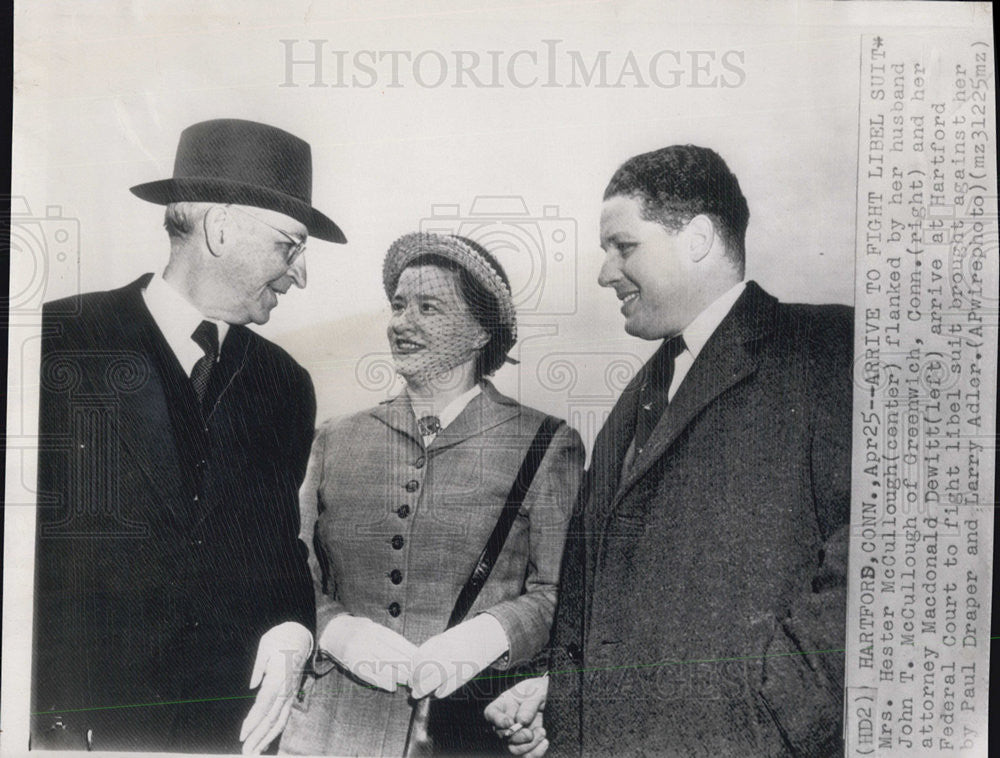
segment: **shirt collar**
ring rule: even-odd
[[[193,340],[191,336],[201,321],[207,320],[216,324],[219,331],[219,346],[223,344],[230,324],[212,319],[208,319],[176,289],[159,275],[154,275],[143,291],[143,298],[154,321],[186,373],[190,375],[196,362],[204,356],[204,352]]]
[[[438,417],[440,425],[440,430],[442,430],[455,420],[472,400],[482,392],[480,383],[476,383],[473,387],[451,401],[440,413]],[[418,419],[427,415],[414,404],[412,396],[409,396],[410,405],[415,417]],[[428,444],[437,434],[425,436],[425,443]]]
[[[477,395],[481,393],[481,385],[478,383],[461,395],[450,402],[441,412],[440,419],[441,428],[443,429],[456,419],[465,408]]]
[[[692,358],[696,358],[718,327],[728,314],[746,287],[746,281],[740,281],[720,296],[701,312],[682,332],[686,350],[691,353]]]

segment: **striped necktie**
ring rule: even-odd
[[[192,339],[206,354],[196,362],[192,370],[191,379],[195,392],[200,404],[203,404],[212,370],[218,356],[219,348],[218,328],[215,323],[208,321],[202,321],[192,334]]]

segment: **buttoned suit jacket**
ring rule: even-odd
[[[501,394],[487,381],[482,390],[425,450],[406,393],[371,409],[327,422],[318,430],[302,495],[302,538],[313,546],[310,555],[317,603],[318,635],[332,618],[344,612],[366,617],[397,632],[417,646],[444,630],[456,601],[498,519],[518,471],[544,415]],[[551,628],[565,532],[583,469],[584,451],[578,432],[561,423],[545,455],[495,565],[467,618],[486,611],[499,620],[511,645],[506,662],[495,667],[501,672],[522,665],[545,647]],[[405,687],[390,693],[359,684],[333,663],[320,657],[302,699],[295,703],[281,742],[282,752],[339,755],[402,755],[411,711]]]
[[[624,391],[597,438],[592,461],[568,535],[554,637],[547,724],[555,754],[689,756],[838,755],[842,701],[846,563],[850,494],[852,311],[844,306],[783,305],[751,282],[693,363],[643,450],[625,472],[622,465],[633,436],[639,391],[650,375],[648,362]]]
[[[200,410],[190,381],[150,315],[141,294],[150,274],[123,288],[47,303],[43,316],[32,711],[32,746],[105,749],[238,752],[239,725],[252,703],[249,679],[260,635],[272,625],[291,620],[313,627],[314,608],[304,546],[298,540],[297,491],[305,472],[316,406],[309,375],[281,349],[242,326],[231,326],[210,379],[205,414]]]

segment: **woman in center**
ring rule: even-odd
[[[302,535],[310,550],[317,605],[317,642],[313,665],[281,740],[282,753],[400,756],[405,752],[413,708],[424,698],[436,699],[433,734],[436,753],[506,752],[480,714],[492,690],[502,691],[547,642],[554,612],[561,555],[585,455],[578,433],[552,418],[545,425],[555,430],[484,586],[460,623],[447,628],[457,601],[492,535],[546,415],[499,393],[487,379],[504,363],[516,339],[516,319],[508,277],[493,256],[473,241],[457,236],[416,233],[403,236],[390,247],[383,265],[383,283],[392,308],[387,334],[397,371],[407,382],[402,393],[370,410],[325,422],[318,430],[302,495]]]

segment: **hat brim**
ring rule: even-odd
[[[312,237],[339,244],[347,243],[346,237],[336,223],[304,201],[290,195],[258,186],[214,178],[187,177],[167,179],[140,184],[130,188],[131,193],[144,200],[161,205],[177,202],[201,202],[235,204],[262,208],[284,214],[302,223]]]

